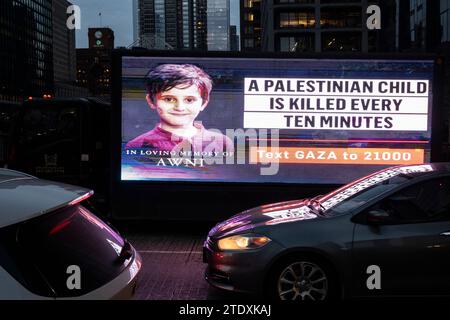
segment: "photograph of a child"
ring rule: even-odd
[[[160,121],[149,131],[133,139],[126,144],[125,149],[146,148],[163,151],[171,151],[182,145],[184,149],[187,145],[195,151],[213,150],[217,152],[232,152],[234,148],[233,142],[226,136],[216,131],[207,130],[202,123],[194,121],[197,117],[208,105],[212,86],[212,79],[207,73],[197,66],[190,64],[162,64],[149,71],[145,81],[147,93],[146,100],[149,107],[158,114]]]

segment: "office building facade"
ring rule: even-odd
[[[409,24],[410,42],[410,49],[413,51],[427,51],[427,52],[436,50],[441,42],[440,11],[440,5],[444,7],[447,1],[425,0],[409,0],[409,12],[410,20]]]
[[[440,31],[441,39],[440,37],[441,43],[450,43],[450,0],[440,0],[440,27],[441,33]]]
[[[262,35],[261,12],[261,0],[244,0],[240,2],[240,38],[241,50],[247,52],[256,51],[260,51],[262,48]]]
[[[204,50],[207,48],[207,0],[138,0],[137,12],[138,22],[138,39],[134,45],[154,49],[188,49],[193,50],[197,49]]]
[[[45,94],[54,94],[53,80],[54,76],[53,70],[52,1],[44,0],[1,0],[0,6],[0,101],[20,102],[30,96],[41,97]]]
[[[241,5],[241,47],[243,51],[260,51],[258,50],[289,52],[370,52],[433,51],[448,34],[447,4],[448,0],[331,0],[242,0]],[[378,5],[381,10],[381,30],[368,30],[366,23],[369,16],[366,11],[368,7],[373,4]]]
[[[230,0],[207,0],[207,47],[209,51],[228,51],[230,48]]]
[[[66,27],[68,17],[67,8],[72,4],[66,0],[53,0],[52,4],[53,12],[52,20],[53,22],[53,59],[54,81],[54,97],[78,97],[87,95],[87,90],[84,90],[76,85],[76,54],[75,33],[75,29],[70,29]]]
[[[371,35],[363,22],[366,15],[365,10],[369,4],[367,0],[357,1],[317,0],[269,0],[261,2],[261,22],[263,31],[262,40],[262,48],[269,51],[292,52],[334,52],[338,51],[357,52],[369,52],[375,45],[376,37]]]
[[[133,22],[133,42],[137,42],[139,38],[139,11],[140,13],[139,6],[139,0],[132,0],[132,4]]]
[[[233,25],[231,26],[230,27],[230,32],[229,37],[230,41],[229,50],[232,51],[239,51],[239,36],[237,33],[237,26]]]

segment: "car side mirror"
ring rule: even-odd
[[[390,216],[388,212],[384,210],[380,209],[376,209],[378,210],[373,210],[369,211],[366,217],[367,219],[367,223],[371,225],[379,225],[389,220]]]

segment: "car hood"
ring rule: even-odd
[[[0,228],[27,220],[47,213],[58,209],[67,205],[77,199],[93,191],[80,187],[49,181],[39,179],[26,175],[9,179],[5,179],[0,182]]]
[[[236,233],[241,233],[262,225],[271,225],[294,222],[313,219],[319,217],[308,208],[309,199],[302,199],[265,205],[253,208],[236,215],[218,224],[209,232],[208,236],[212,238],[219,238]]]

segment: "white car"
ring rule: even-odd
[[[38,179],[32,176],[12,170],[0,169],[0,299],[129,299],[134,293],[141,264],[141,257],[129,243],[107,224],[94,215],[81,203],[93,194],[93,191],[75,186]]]

